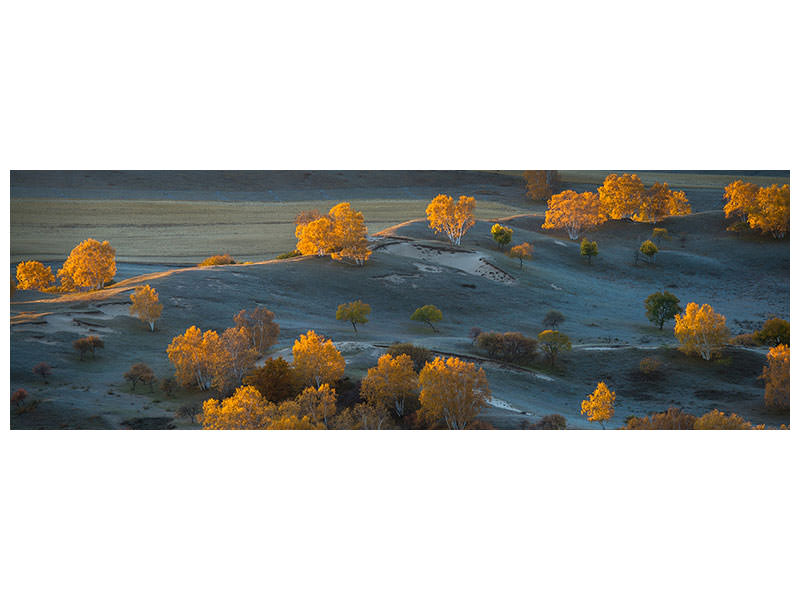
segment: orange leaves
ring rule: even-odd
[[[176,368],[175,378],[184,386],[195,385],[202,390],[208,390],[216,378],[227,364],[230,358],[215,331],[209,330],[203,333],[198,327],[192,326],[183,334],[175,337],[167,348],[167,355]]]
[[[157,291],[148,284],[144,286],[135,288],[136,290],[130,297],[132,304],[130,308],[130,314],[149,324],[151,331],[154,331],[155,322],[160,318],[163,309],[163,305],[159,303],[159,297]]]
[[[742,222],[748,222],[748,215],[755,212],[758,204],[756,198],[759,188],[756,184],[746,183],[738,179],[725,187],[724,194],[724,198],[728,200],[724,207],[725,218],[731,218],[736,217]]]
[[[46,267],[39,261],[28,261],[19,263],[16,270],[17,288],[21,290],[30,289],[43,290],[53,284],[55,280],[50,266]]]
[[[765,233],[769,233],[778,239],[783,238],[789,229],[790,213],[790,191],[788,183],[782,186],[774,185],[760,189],[756,197],[757,207],[756,212],[748,215],[748,222],[751,228],[758,228]]]
[[[751,423],[746,421],[741,417],[733,412],[726,416],[724,412],[715,409],[698,418],[695,422],[694,427],[695,430],[744,430],[753,428]]]
[[[438,357],[426,364],[418,377],[421,388],[420,401],[422,415],[432,422],[443,421],[449,429],[464,429],[475,419],[491,397],[487,380],[484,371],[473,363],[463,361],[455,357],[444,359]]]
[[[443,231],[453,245],[460,245],[463,236],[475,223],[474,215],[475,197],[461,196],[457,202],[450,196],[439,194],[428,205],[426,212],[429,223],[429,227],[438,233]]]
[[[361,396],[368,402],[375,404],[381,404],[396,412],[400,418],[404,415],[407,401],[414,396],[419,384],[412,360],[408,355],[402,354],[396,357],[386,354],[379,358],[377,366],[369,369],[361,384]]]
[[[581,414],[585,415],[589,421],[600,422],[604,429],[606,421],[613,417],[614,413],[614,405],[616,400],[616,396],[615,392],[609,389],[605,382],[600,381],[594,392],[586,397],[588,398],[582,402],[581,409]]]
[[[362,266],[372,253],[367,246],[367,230],[362,213],[352,209],[349,203],[345,202],[336,205],[330,209],[329,214],[315,218],[316,214],[310,213],[305,216],[298,217],[298,222],[295,233],[298,240],[297,249],[302,255],[316,255],[321,256],[330,255],[333,260],[351,260]]]
[[[248,313],[244,308],[232,318],[234,322],[238,327],[246,328],[251,339],[251,345],[258,351],[263,353],[276,343],[280,332],[280,328],[278,324],[274,322],[274,313],[264,307],[257,307]]]
[[[61,287],[65,292],[78,288],[101,289],[107,281],[111,280],[116,273],[115,250],[108,241],[99,242],[90,238],[81,243],[73,249],[62,267],[58,272],[58,276],[62,283]]]
[[[545,222],[542,226],[543,229],[565,229],[572,240],[577,239],[581,232],[601,224],[607,220],[606,215],[602,208],[598,194],[590,192],[578,193],[571,190],[567,190],[559,194],[552,196],[548,203],[548,209],[545,215]]]
[[[313,423],[323,423],[327,428],[328,420],[336,413],[336,395],[335,390],[326,383],[316,388],[312,387],[307,388],[297,397],[296,401],[302,411],[309,416]]]
[[[513,258],[518,258],[520,262],[520,269],[523,265],[523,260],[529,260],[533,254],[533,245],[527,242],[523,243],[512,247],[509,252],[509,256]]]
[[[684,314],[675,314],[675,320],[674,335],[680,343],[679,349],[686,354],[697,354],[705,360],[710,360],[728,341],[730,336],[724,316],[716,313],[709,304],[699,305],[691,301],[687,306]]]
[[[669,216],[691,214],[691,207],[683,191],[671,191],[667,183],[654,183],[649,189],[645,189],[643,182],[636,174],[609,174],[598,192],[603,211],[612,219],[630,218],[636,221],[655,223]]]
[[[790,401],[790,349],[788,345],[781,344],[770,349],[767,356],[768,364],[763,370],[762,377],[765,381],[765,402],[767,407],[783,410],[788,410]]]
[[[319,386],[325,383],[334,383],[344,375],[345,360],[335,347],[332,341],[318,335],[312,329],[295,341],[292,349],[294,360],[294,370],[299,382],[303,385],[314,385]]]
[[[233,395],[221,401],[210,399],[205,402],[199,420],[205,430],[226,430],[235,429],[242,430],[265,429],[322,429],[324,425],[316,423],[307,415],[303,414],[300,405],[295,401],[287,401],[277,405],[267,402],[253,386],[244,386],[237,389]]]

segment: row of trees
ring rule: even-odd
[[[548,202],[543,229],[565,229],[571,240],[578,239],[581,233],[596,227],[610,219],[631,219],[635,221],[655,223],[669,216],[691,214],[691,207],[684,192],[671,190],[667,183],[656,183],[647,189],[636,174],[609,174],[602,185],[595,193],[590,191],[581,193],[569,190],[551,196]]]
[[[72,250],[57,275],[61,285],[55,286],[56,277],[53,275],[51,267],[45,267],[40,261],[25,261],[18,264],[16,271],[17,289],[32,289],[51,292],[68,292],[86,289],[93,290],[102,288],[116,275],[115,250],[108,241],[100,242],[91,238],[82,242]]]
[[[760,187],[755,184],[737,180],[725,187],[724,198],[727,202],[724,207],[725,217],[737,221],[728,228],[735,231],[747,226],[753,229],[759,229],[764,233],[768,233],[777,238],[783,238],[789,230],[790,214],[790,191],[788,183],[781,186],[776,184],[766,187]]]

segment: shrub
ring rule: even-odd
[[[765,381],[765,403],[768,408],[788,411],[790,399],[790,351],[789,346],[779,345],[770,349],[767,356],[768,365],[764,367],[762,377]]]
[[[558,414],[551,414],[543,417],[532,426],[533,429],[546,430],[565,430],[567,427],[565,416]]]
[[[428,349],[420,346],[416,346],[410,343],[394,343],[387,349],[387,353],[395,357],[404,354],[409,356],[414,364],[414,369],[418,372],[429,362],[433,359],[433,353]]]
[[[627,430],[690,430],[695,428],[696,417],[676,407],[671,407],[666,412],[653,414],[649,416],[641,417],[629,417],[624,428]]]
[[[559,325],[563,323],[565,319],[564,315],[560,312],[555,310],[550,310],[545,316],[542,322],[545,327],[549,329],[556,329]]]
[[[715,409],[705,414],[697,419],[694,425],[694,429],[699,430],[737,430],[752,429],[751,423],[746,421],[741,417],[733,412],[726,417],[725,413]]]
[[[594,241],[590,241],[585,238],[581,241],[580,248],[580,254],[588,259],[588,263],[591,264],[592,257],[598,255],[598,243]]]
[[[544,330],[538,335],[538,339],[541,346],[542,350],[549,359],[551,366],[554,366],[557,357],[560,352],[571,350],[571,343],[568,336],[556,330]]]
[[[654,357],[644,357],[639,364],[639,372],[646,377],[653,377],[659,375],[661,371],[662,365],[661,361]]]
[[[490,356],[510,363],[523,363],[532,361],[535,356],[538,344],[537,340],[525,336],[518,332],[497,333],[493,332],[484,332],[477,337],[476,345]]]
[[[470,330],[469,334],[470,338],[472,340],[473,346],[476,342],[478,337],[482,332],[481,328],[477,327],[472,327]]]
[[[73,348],[80,353],[80,360],[82,360],[86,352],[91,352],[94,359],[95,355],[95,348],[104,348],[104,342],[98,336],[89,336],[73,341]]]
[[[267,359],[264,365],[251,371],[244,379],[244,384],[254,386],[268,402],[280,402],[293,397],[296,392],[291,365],[281,357]]]
[[[17,407],[24,402],[28,395],[25,389],[20,388],[15,391],[11,396],[10,400],[11,404]]]
[[[658,251],[658,247],[650,240],[646,240],[640,245],[639,251],[642,255],[646,256],[649,262],[655,262],[655,256]]]
[[[670,238],[667,228],[663,228],[655,227],[652,232],[652,237],[660,241],[669,240]]]
[[[175,412],[175,416],[178,418],[190,418],[191,423],[195,423],[195,417],[202,412],[202,408],[200,404],[196,402],[187,402],[178,407],[178,408]]]
[[[41,362],[33,367],[32,372],[37,375],[41,376],[45,384],[48,383],[47,379],[51,373],[51,368],[49,364],[45,362]]]
[[[222,255],[215,255],[208,258],[199,263],[198,266],[203,267],[208,266],[225,265],[236,264],[236,261],[228,254],[224,254]]]
[[[173,377],[169,377],[162,380],[160,388],[168,397],[174,397],[175,392],[178,387],[178,383]]]
[[[783,319],[773,318],[766,321],[762,329],[755,334],[758,341],[763,345],[772,346],[785,345],[789,345],[790,341],[790,329],[789,322]]]
[[[758,331],[753,333],[748,333],[742,334],[735,336],[731,339],[731,344],[745,347],[756,347],[762,345],[758,337]]]
[[[276,256],[276,260],[283,260],[296,257],[298,256],[302,256],[302,253],[296,249],[286,252],[285,252]]]
[[[143,383],[149,385],[151,391],[153,391],[153,384],[155,380],[155,377],[152,369],[145,364],[140,362],[133,365],[130,370],[122,376],[131,384],[132,390],[135,390],[136,384],[141,381]]]

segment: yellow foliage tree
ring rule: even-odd
[[[414,370],[413,360],[406,353],[394,357],[388,353],[379,357],[377,366],[369,369],[361,384],[361,397],[370,403],[383,405],[392,410],[401,418],[405,413],[406,404],[415,394],[419,386],[418,376]]]
[[[263,307],[257,307],[248,313],[244,308],[232,318],[237,327],[246,328],[251,340],[251,345],[259,352],[263,353],[276,343],[280,332],[280,328],[278,324],[274,322],[274,313]]]
[[[79,288],[101,289],[105,283],[111,280],[116,273],[115,250],[108,241],[99,242],[91,238],[82,242],[72,250],[62,267],[58,272],[58,276],[62,283],[61,287],[64,291],[68,291]]]
[[[533,245],[527,242],[517,245],[516,245],[511,248],[509,252],[509,256],[513,258],[518,258],[520,262],[520,270],[523,266],[523,260],[527,260],[530,259],[533,253]]]
[[[175,377],[184,386],[196,385],[200,390],[206,390],[215,384],[220,384],[225,379],[231,360],[230,355],[223,345],[216,331],[210,330],[203,333],[198,327],[192,326],[183,334],[175,337],[169,345],[166,351],[170,360],[176,368]]]
[[[16,268],[17,288],[21,290],[32,289],[43,290],[53,284],[55,280],[50,266],[46,267],[39,261],[28,261],[19,263]]]
[[[724,197],[727,201],[724,207],[724,213],[726,218],[737,218],[740,222],[747,223],[750,214],[757,211],[758,203],[756,197],[760,187],[752,183],[746,183],[741,180],[737,180],[725,187],[724,193]]]
[[[768,364],[763,370],[762,377],[765,381],[765,401],[767,408],[788,409],[790,401],[790,349],[788,345],[781,344],[770,349],[767,356]]]
[[[683,191],[674,191],[670,189],[667,183],[654,183],[646,193],[641,195],[640,204],[633,219],[637,221],[655,223],[669,216],[686,215],[691,213],[691,207]]]
[[[316,388],[312,387],[305,388],[302,393],[298,395],[296,401],[300,406],[301,410],[308,415],[313,423],[323,423],[327,429],[329,421],[336,412],[336,401],[337,399],[335,390],[326,383]]]
[[[491,394],[484,371],[473,363],[463,361],[453,356],[445,360],[438,357],[426,364],[419,376],[421,392],[419,397],[422,415],[431,422],[444,422],[449,429],[464,429],[475,419],[491,397]]]
[[[341,354],[335,347],[332,341],[318,335],[311,329],[294,342],[293,346],[294,370],[299,383],[306,386],[313,385],[318,387],[325,383],[333,384],[343,376],[345,367],[345,361]]]
[[[304,219],[298,222],[295,233],[298,240],[297,249],[302,255],[316,255],[321,256],[330,255],[333,260],[351,260],[359,265],[363,265],[371,254],[366,236],[367,230],[362,213],[352,209],[348,202],[338,204],[331,208],[328,214],[309,221]]]
[[[545,214],[545,221],[541,228],[546,229],[565,229],[572,240],[577,239],[581,232],[599,225],[606,221],[607,217],[600,202],[598,194],[591,192],[577,193],[571,190],[567,190],[559,194],[552,196],[548,202],[548,208]]]
[[[226,363],[227,368],[217,369],[217,376],[219,380],[218,388],[224,389],[231,385],[240,385],[246,373],[252,369],[259,355],[258,351],[252,344],[252,339],[249,331],[244,326],[225,329],[220,339],[222,345],[228,355]]]
[[[199,420],[204,429],[212,430],[249,429],[323,429],[324,425],[314,423],[308,415],[304,415],[297,402],[287,401],[277,405],[266,401],[262,395],[253,386],[246,386],[236,389],[233,395],[220,401],[211,398],[205,402]]]
[[[685,314],[675,314],[675,320],[674,333],[676,338],[680,343],[679,349],[686,354],[697,354],[705,360],[710,360],[728,341],[730,336],[725,317],[716,313],[710,305],[706,304],[700,306],[696,303],[692,302],[687,305]]]
[[[756,197],[757,205],[757,211],[748,215],[748,222],[751,228],[760,230],[765,233],[769,233],[777,239],[783,238],[789,229],[790,215],[790,191],[788,183],[781,186],[774,184],[765,188],[760,188]]]
[[[582,403],[581,408],[581,414],[586,416],[589,421],[598,422],[605,428],[605,423],[613,417],[614,413],[614,405],[616,400],[616,396],[615,392],[609,389],[605,382],[600,381],[594,392],[588,396]]]
[[[159,301],[158,292],[149,285],[137,287],[134,293],[129,296],[132,302],[130,309],[130,314],[149,324],[151,331],[154,331],[155,323],[160,317],[164,306]]]
[[[453,198],[444,194],[439,194],[428,205],[426,212],[429,223],[429,227],[438,233],[443,231],[453,245],[460,245],[464,235],[475,223],[474,215],[475,197],[461,196],[456,203]]]
[[[603,212],[613,219],[633,218],[639,210],[645,191],[644,184],[636,174],[609,174],[604,181],[603,185],[598,189],[599,199]]]
[[[554,170],[527,170],[522,173],[526,183],[527,193],[533,202],[548,199],[555,191],[558,186],[558,172]]]

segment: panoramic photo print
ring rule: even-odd
[[[650,171],[488,170],[484,171],[11,171],[10,213],[11,276],[10,377],[11,429],[539,429],[789,429],[789,171]]]

